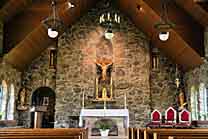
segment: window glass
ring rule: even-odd
[[[194,86],[192,86],[191,89],[191,97],[190,95],[191,99],[190,97],[191,103],[191,110],[192,120],[198,120],[198,98],[197,94],[198,94]]]
[[[7,120],[14,120],[14,104],[15,98],[14,85],[12,84],[10,85],[9,96],[7,110]]]
[[[6,111],[7,109],[6,108],[7,104],[8,94],[7,84],[5,80],[3,80],[2,83],[2,91],[3,93],[1,105],[1,109],[2,115],[1,120],[6,120],[6,113],[7,115]]]

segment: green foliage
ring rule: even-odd
[[[113,122],[111,120],[107,119],[103,119],[96,121],[95,126],[95,127],[102,130],[111,129],[113,125]]]

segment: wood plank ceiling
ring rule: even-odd
[[[191,34],[195,30],[190,30],[191,26],[183,26],[183,30],[182,32],[176,29],[171,29],[171,37],[167,42],[163,42],[159,41],[157,36],[158,32],[154,27],[155,23],[160,20],[160,16],[157,10],[157,5],[153,6],[154,0],[121,0],[117,0],[120,9],[130,17],[132,21],[152,39],[154,45],[159,48],[167,55],[176,63],[181,65],[184,70],[188,70],[198,66],[203,63],[203,62],[200,56],[200,50],[197,54],[197,47],[195,46],[197,41],[192,44],[194,37],[193,33]],[[37,23],[32,27],[36,29],[27,32],[31,32],[29,34],[25,34],[24,38],[19,38],[18,43],[9,53],[5,55],[4,59],[9,63],[15,67],[22,70],[30,64],[34,59],[38,57],[43,50],[46,49],[51,41],[48,37],[46,28],[44,27],[42,23]],[[63,4],[61,4],[60,17],[63,21],[66,26],[74,23],[79,16],[91,7],[96,4],[99,0],[75,0],[70,2],[76,4],[75,8],[68,10],[66,6],[65,0],[62,0]],[[198,17],[195,17],[195,14],[191,12],[187,12],[190,14],[200,23],[204,26],[208,23],[206,18],[201,20],[199,17],[202,15],[207,16],[207,13],[205,14],[199,10]],[[14,12],[12,10],[8,10],[7,15],[10,18],[14,16]],[[178,15],[177,10],[172,10],[172,14]],[[138,5],[143,8],[140,12],[137,7]],[[176,3],[181,6],[183,3]],[[11,3],[16,0],[10,0]],[[184,0],[175,0],[178,1],[186,1]],[[22,2],[22,6],[26,5]],[[196,47],[196,51],[192,49]],[[181,19],[180,19],[175,21],[177,22]],[[187,8],[183,7],[185,10]],[[192,35],[186,35],[190,34]]]
[[[9,63],[18,69],[23,70],[36,58],[40,55],[43,50],[47,48],[52,39],[49,38],[47,34],[47,30],[43,24],[44,23],[38,23],[40,24],[21,41],[7,54],[4,57],[5,61]],[[89,9],[94,3],[95,5],[95,0],[77,0],[73,2],[76,7],[71,9],[69,9],[67,4],[65,1],[60,7],[59,16],[63,22],[66,26],[70,25],[74,22],[75,22],[78,17],[81,16],[81,12],[82,13]]]

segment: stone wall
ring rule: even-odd
[[[151,70],[150,78],[151,92],[151,101],[150,105],[152,110],[154,109],[158,109],[160,111],[164,113],[167,108],[171,106],[177,108],[177,100],[176,102],[177,96],[177,89],[175,83],[175,77],[176,79],[175,72],[175,64],[172,63],[165,55],[160,52],[159,59],[159,68],[155,70]]]
[[[29,106],[31,106],[33,92],[35,92],[38,88],[43,87],[48,87],[55,91],[56,85],[56,69],[51,69],[49,66],[49,52],[51,47],[54,47],[55,44],[52,43],[50,47],[44,51],[42,53],[37,59],[33,61],[29,67],[22,72],[22,78],[21,82],[23,87],[27,88],[27,98]],[[19,117],[18,119],[20,124],[24,126],[25,127],[31,127],[30,123],[31,121],[31,114],[30,109],[32,107],[29,107],[29,109],[26,111],[19,111]]]
[[[101,47],[103,41],[108,41],[103,38],[104,29],[101,26],[94,22],[94,18],[98,19],[98,15],[90,16],[96,13],[93,10],[80,19],[76,24],[71,27],[71,34],[66,34],[66,36],[62,36],[59,41],[59,46],[58,57],[56,89],[57,94],[56,105],[56,117],[58,122],[67,121],[68,116],[78,116],[81,108],[82,94],[84,91],[86,100],[85,103],[87,108],[96,108],[97,104],[92,102],[95,98],[95,84],[96,70],[95,63],[98,50],[103,52],[105,48]],[[120,30],[114,30],[115,36],[112,41],[113,52],[112,56],[113,62],[113,71],[112,75],[114,88],[113,91],[115,102],[112,102],[111,107],[122,108],[124,107],[124,93],[127,93],[127,102],[130,113],[130,126],[144,126],[149,110],[149,102],[150,90],[149,88],[150,60],[148,43],[143,33],[136,28],[126,17],[122,17],[123,20],[120,27]]]
[[[82,107],[82,94],[85,93],[85,108],[97,108],[103,107],[101,103],[97,103],[93,102],[95,95],[95,87],[96,67],[95,63],[96,59],[100,53],[104,53],[107,48],[103,44],[107,41],[103,36],[105,30],[98,23],[95,19],[98,19],[99,13],[99,8],[95,8],[90,10],[87,14],[82,17],[59,38],[58,45],[58,51],[57,70],[51,70],[49,67],[49,57],[48,50],[45,50],[22,74],[22,85],[28,88],[28,104],[31,104],[31,97],[33,92],[40,87],[45,86],[52,88],[56,93],[56,118],[56,127],[67,127],[70,116],[78,116]],[[161,55],[161,65],[158,71],[151,71],[150,46],[147,38],[130,20],[121,13],[122,17],[121,25],[113,29],[115,36],[112,41],[110,50],[113,63],[113,69],[112,73],[114,101],[107,104],[108,108],[124,108],[124,93],[127,93],[127,103],[130,114],[130,126],[144,127],[148,120],[150,109],[156,108],[162,111],[169,106],[174,104],[175,98],[174,78],[173,74],[172,64],[168,59]],[[30,113],[29,110],[24,112],[19,112],[19,119],[25,127],[30,127]]]

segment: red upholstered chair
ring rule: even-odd
[[[151,121],[154,123],[161,123],[162,116],[160,112],[156,109],[151,113]]]
[[[165,123],[162,124],[162,126],[167,127],[174,127],[176,124],[177,113],[175,109],[173,107],[169,107],[165,112]]]
[[[161,122],[162,120],[162,116],[160,112],[156,109],[151,113],[151,122],[146,125],[149,127],[154,127],[152,128],[156,127],[160,127]]]
[[[176,125],[179,127],[190,127],[191,125],[191,116],[190,112],[186,109],[184,109],[180,112],[179,113],[179,123]]]

